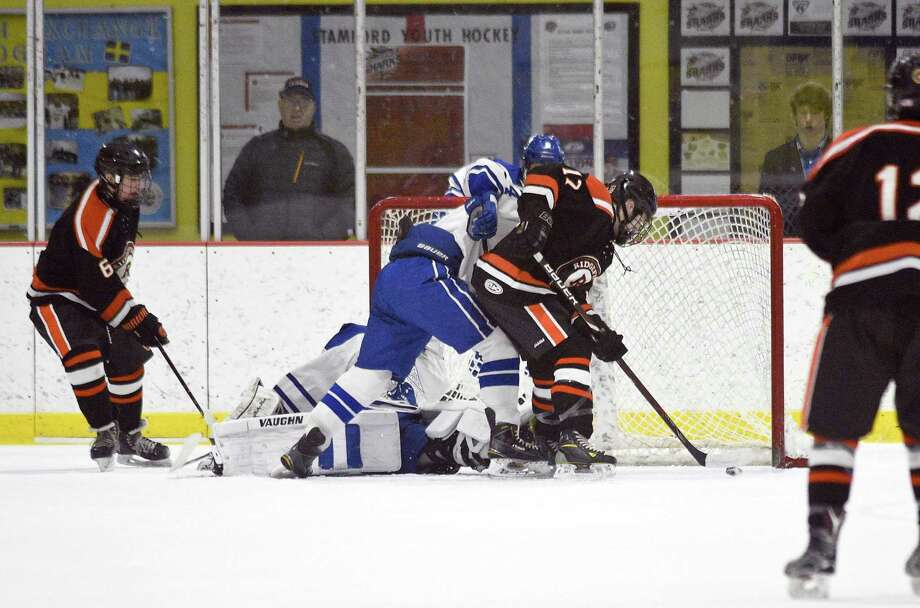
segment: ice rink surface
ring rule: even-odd
[[[169,475],[168,469],[117,467],[112,473],[99,474],[86,445],[0,446],[0,607],[117,606],[170,608],[183,606],[246,607],[604,608],[653,606],[750,608],[784,606],[906,606],[920,603],[912,594],[902,566],[917,541],[916,509],[910,489],[903,446],[869,444],[860,448],[852,497],[829,603],[787,600],[782,566],[805,548],[805,470],[779,471],[751,466],[734,478],[719,470],[684,467],[621,467],[611,479],[494,479],[474,474],[447,477],[393,476],[291,480],[198,477],[192,469]]]

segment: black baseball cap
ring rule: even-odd
[[[284,87],[280,92],[280,96],[286,96],[295,94],[304,96],[310,99],[315,99],[310,85],[308,81],[301,77],[292,77],[285,81]]]

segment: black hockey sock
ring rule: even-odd
[[[124,432],[130,432],[140,427],[141,423],[142,401],[143,396],[142,385],[144,370],[143,365],[131,373],[119,376],[110,376],[109,381],[110,400],[113,407],[114,417],[117,421],[120,429]]]
[[[808,494],[810,511],[823,507],[829,507],[842,512],[849,497],[858,440],[836,440],[815,436],[814,443],[809,459]]]
[[[98,348],[91,347],[77,347],[69,352],[62,359],[66,374],[74,392],[80,409],[91,428],[101,428],[111,423],[113,419],[107,384],[104,371],[102,355]]]
[[[532,409],[535,420],[535,431],[540,437],[552,441],[557,441],[559,432],[559,422],[551,396],[551,389],[553,382],[551,372],[539,377],[533,376],[534,387],[532,393]]]
[[[904,442],[908,450],[908,454],[911,484],[918,510],[918,523],[920,523],[920,439],[910,436],[904,433]]]
[[[584,437],[591,437],[593,430],[593,396],[590,386],[590,359],[582,356],[563,356],[556,361],[553,373],[554,381],[551,389],[552,401],[562,429],[579,431]]]

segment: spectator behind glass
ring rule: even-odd
[[[784,231],[786,236],[799,236],[800,189],[810,169],[820,157],[828,142],[828,124],[831,114],[831,96],[827,89],[815,82],[807,82],[796,88],[789,101],[796,134],[791,140],[767,152],[763,162],[759,192],[773,196],[781,206],[784,220]]]
[[[245,144],[227,178],[223,194],[223,208],[233,234],[240,240],[338,240],[347,238],[354,227],[354,164],[351,155],[342,143],[318,132],[315,127],[316,102],[309,83],[303,78],[295,77],[287,80],[279,95],[278,103],[281,119],[278,129],[255,137]]]

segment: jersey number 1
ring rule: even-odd
[[[900,166],[892,164],[887,164],[875,176],[876,181],[879,185],[879,202],[881,220],[898,220],[897,213],[898,183]],[[906,210],[906,219],[913,220],[920,220],[920,200],[908,206]],[[920,187],[920,168],[911,174],[911,186]]]

